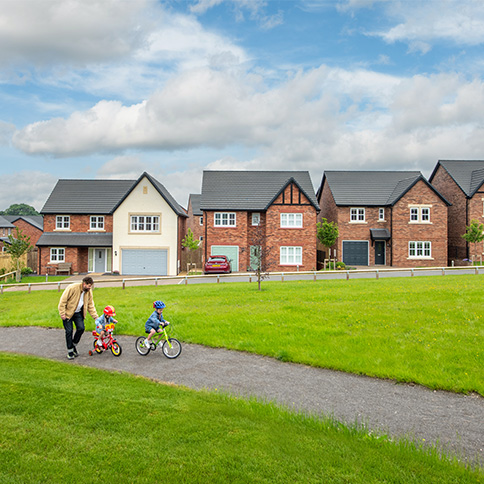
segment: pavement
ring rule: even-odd
[[[78,346],[80,356],[71,362],[66,359],[64,330],[35,327],[0,327],[0,350],[43,357],[62,362],[113,371],[121,371],[141,375],[158,381],[192,388],[222,391],[241,397],[255,397],[264,401],[271,401],[296,411],[333,417],[350,425],[357,423],[365,425],[370,431],[387,435],[394,439],[404,437],[425,445],[432,445],[453,455],[464,461],[482,466],[484,462],[484,398],[476,394],[465,395],[432,390],[416,385],[405,384],[279,361],[271,358],[240,352],[183,343],[182,353],[177,359],[168,360],[159,349],[143,357],[135,349],[135,337],[117,336],[123,350],[122,355],[116,359],[110,352],[88,356],[94,340],[87,331]]]

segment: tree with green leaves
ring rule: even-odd
[[[339,235],[339,230],[337,224],[334,222],[328,222],[326,218],[322,218],[322,221],[317,223],[317,237],[321,244],[327,248],[331,248],[335,243]]]
[[[10,207],[3,211],[0,211],[0,215],[7,215],[30,216],[35,216],[40,215],[35,209],[35,208],[26,204],[23,203],[19,204],[14,204],[10,205]]]
[[[484,241],[484,225],[477,220],[476,219],[472,219],[469,226],[466,226],[466,233],[461,236],[469,243],[474,244],[474,252],[477,257],[477,243]]]
[[[188,265],[189,268],[192,262],[192,253],[200,247],[200,240],[194,238],[194,236],[193,231],[189,227],[187,233],[185,236],[182,241],[182,245],[183,247],[188,249],[189,251],[187,257],[188,262],[189,266]]]
[[[24,235],[22,230],[16,227],[15,231],[15,235],[12,234],[8,235],[8,243],[4,244],[6,253],[10,254],[12,259],[13,267],[17,272],[17,281],[19,280],[19,276],[21,268],[20,265],[20,258],[34,247],[30,243],[30,236]]]

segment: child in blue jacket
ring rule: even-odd
[[[145,332],[149,333],[144,343],[146,347],[149,347],[151,343],[150,341],[152,336],[156,333],[161,333],[166,326],[171,324],[163,318],[162,313],[163,309],[167,306],[163,302],[158,300],[153,303],[155,310],[148,319],[145,324]]]

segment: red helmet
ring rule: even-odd
[[[115,310],[113,306],[112,306],[109,305],[104,308],[104,315],[110,317],[114,316],[116,315]]]

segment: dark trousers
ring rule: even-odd
[[[72,318],[64,320],[63,323],[65,330],[66,343],[68,352],[72,352],[73,346],[78,344],[85,329],[83,312],[82,308],[80,312],[74,314]],[[73,324],[77,328],[73,338]]]

